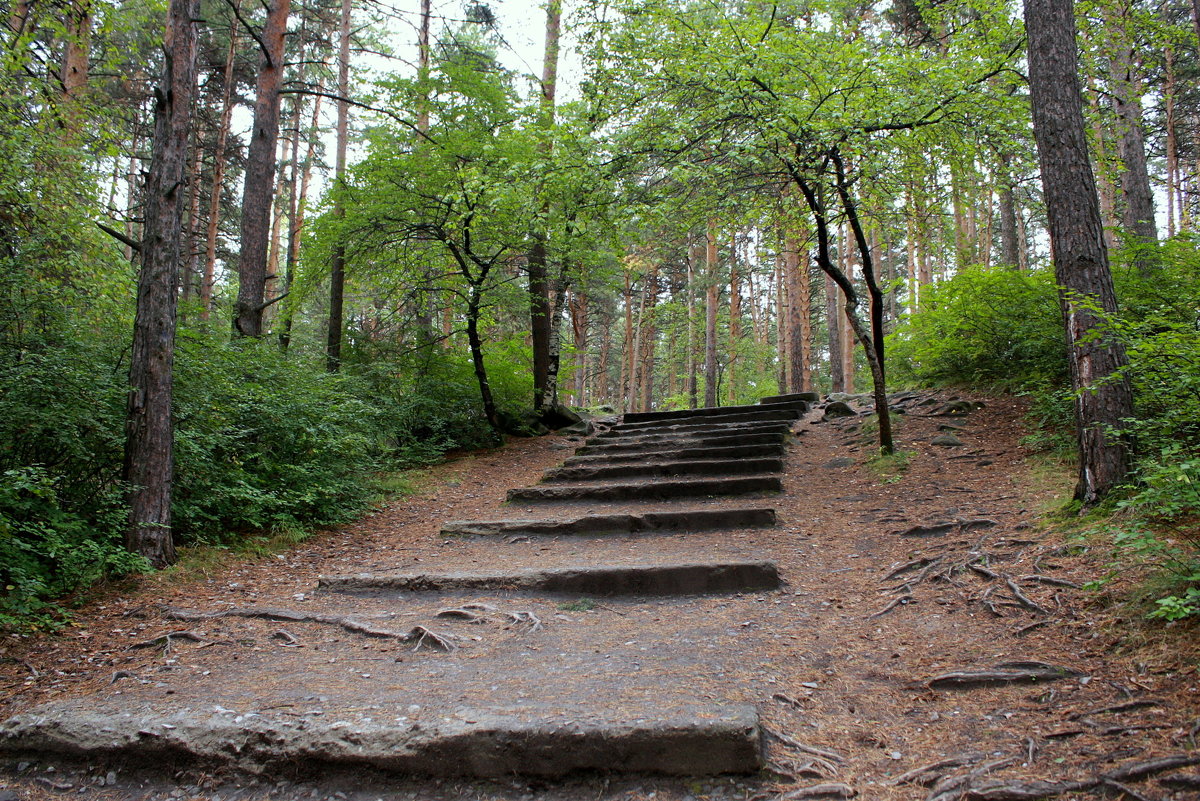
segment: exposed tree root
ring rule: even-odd
[[[404,632],[381,628],[356,617],[302,612],[288,609],[265,607],[228,609],[214,612],[202,612],[172,607],[163,607],[164,616],[171,619],[195,622],[231,617],[293,622],[308,622],[337,626],[349,632],[371,637],[395,639],[404,642],[414,642],[418,650],[422,647],[429,647],[439,650],[449,651],[455,648],[446,635],[439,635],[420,625]]]
[[[868,616],[867,619],[874,619],[884,616],[898,606],[914,602],[914,597],[910,594],[905,594],[894,599],[882,609]]]
[[[130,645],[129,649],[161,648],[164,653],[170,653],[174,640],[186,640],[194,642],[207,642],[202,636],[194,632],[181,630],[169,632],[151,639]]]
[[[788,791],[777,798],[781,801],[791,801],[795,799],[811,799],[834,798],[846,799],[853,798],[857,795],[857,791],[843,783],[825,783]]]
[[[942,674],[926,681],[928,686],[935,689],[960,688],[993,684],[1007,684],[1023,682],[1051,681],[1082,676],[1080,672],[1067,668],[1036,661],[1016,661],[1000,663],[988,669],[954,671]]]
[[[912,783],[927,785],[936,781],[944,770],[948,768],[962,767],[974,764],[984,758],[983,753],[973,752],[948,758],[912,769],[889,780],[886,784],[893,785]]]
[[[1136,801],[1149,801],[1148,797],[1127,785],[1131,781],[1137,781],[1171,769],[1200,764],[1200,756],[1179,754],[1127,764],[1085,780],[1029,781],[990,780],[977,785],[967,784],[961,797],[973,801],[1036,801],[1069,793],[1095,790],[1105,788],[1118,790]]]

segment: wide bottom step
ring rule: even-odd
[[[322,589],[346,592],[419,592],[488,591],[498,590],[528,592],[581,594],[605,596],[621,595],[640,596],[723,593],[778,588],[780,581],[776,565],[769,561],[727,561],[722,562],[604,567],[580,567],[518,571],[501,574],[466,573],[420,574],[364,574],[320,577],[319,585]]]
[[[577,771],[596,770],[686,775],[754,772],[762,765],[759,720],[754,706],[742,704],[697,704],[692,708],[638,709],[636,718],[614,712],[566,711],[545,717],[519,709],[458,708],[420,725],[383,716],[376,719],[354,715],[299,718],[264,714],[238,715],[221,707],[164,709],[103,704],[79,707],[73,702],[46,705],[6,721],[0,729],[0,753],[45,757],[53,753],[88,759],[122,757],[144,765],[161,758],[223,764],[258,773],[278,770],[319,772],[328,768],[366,768],[417,775],[489,777],[516,775],[555,777]]]

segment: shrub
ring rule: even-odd
[[[1042,387],[1063,382],[1067,374],[1064,341],[1053,274],[1048,269],[1024,273],[1005,268],[970,268],[945,281],[922,288],[921,310],[905,319],[890,338],[891,369],[898,380],[924,384],[985,383],[1009,388]]]

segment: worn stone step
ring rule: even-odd
[[[756,404],[719,407],[705,407],[693,409],[685,409],[632,413],[626,413],[623,417],[623,423],[677,420],[700,418],[719,420],[726,417],[760,412],[765,409],[770,410],[795,410],[802,413],[808,411],[809,406],[807,401],[790,399],[768,402],[765,399]]]
[[[778,472],[783,471],[783,460],[779,458],[758,458],[688,460],[684,461],[668,461],[656,459],[649,462],[602,465],[585,465],[557,468],[546,471],[543,482],[600,481],[616,478],[635,477],[678,477],[698,475],[712,476],[719,475],[739,475]]]
[[[714,417],[691,417],[676,419],[652,420],[622,422],[613,427],[611,431],[644,431],[682,427],[708,427],[741,423],[792,421],[799,419],[804,414],[798,409],[785,404],[783,408],[771,408],[747,407],[748,410]]]
[[[652,699],[642,700],[633,717],[627,709],[524,710],[510,707],[478,708],[460,706],[417,725],[389,713],[370,717],[357,710],[314,716],[255,711],[247,715],[212,703],[189,708],[168,697],[132,704],[115,699],[92,697],[45,704],[0,724],[0,754],[44,760],[52,755],[91,762],[118,759],[141,765],[191,763],[226,766],[256,774],[315,776],[331,769],[368,770],[418,776],[497,778],[519,775],[551,778],[591,770],[678,775],[707,775],[756,772],[762,765],[761,731],[756,709],[750,704],[695,703],[657,708]]]
[[[611,596],[618,595],[651,596],[707,594],[778,588],[780,582],[776,565],[769,561],[720,561],[704,563],[604,566],[522,570],[507,573],[365,574],[319,577],[320,589],[342,592],[412,592],[515,591],[531,593],[560,593]]]
[[[782,483],[779,475],[719,477],[697,479],[595,484],[545,485],[509,490],[508,501],[525,503],[543,501],[602,500],[620,501],[629,500],[663,500],[675,498],[741,495],[753,493],[782,491]]]
[[[627,439],[633,437],[650,437],[654,436],[666,439],[675,438],[722,436],[737,434],[770,433],[789,433],[793,420],[775,420],[773,421],[751,421],[690,424],[680,424],[664,425],[648,428],[625,428],[618,426],[584,440],[586,444],[597,444],[619,439]]]
[[[763,397],[758,403],[762,405],[768,405],[778,403],[796,402],[815,403],[820,402],[820,393],[812,391],[805,391],[805,392],[781,394],[781,395]]]
[[[690,447],[670,449],[654,449],[651,454],[635,451],[618,451],[607,453],[584,454],[567,458],[564,462],[565,467],[645,461],[650,458],[658,460],[683,461],[698,459],[722,459],[727,460],[760,457],[782,457],[785,452],[785,445],[781,440],[764,444],[744,445],[740,444],[714,447]]]
[[[786,443],[789,432],[787,426],[779,426],[772,429],[757,431],[737,431],[730,433],[706,434],[656,434],[639,437],[609,437],[599,436],[591,438],[575,451],[577,456],[594,456],[623,453],[665,452],[679,448],[719,448],[744,445],[749,446],[771,445],[778,446]]]
[[[732,530],[775,526],[777,517],[773,508],[704,509],[628,514],[588,515],[578,517],[529,520],[456,521],[444,523],[441,532],[442,536],[518,536],[599,535],[665,531]]]

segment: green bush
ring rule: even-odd
[[[52,477],[39,465],[0,472],[0,627],[39,625],[52,625],[60,619],[60,610],[48,601],[107,577],[148,569],[148,563],[122,548],[121,535],[126,513],[116,498],[103,499],[94,505],[88,517],[63,507]]]
[[[365,400],[355,379],[328,373],[298,360],[289,360],[268,342],[237,342],[228,345],[195,336],[180,337],[175,383],[176,465],[173,511],[175,529],[182,540],[227,541],[249,531],[301,525],[323,525],[342,521],[363,509],[372,492],[367,475],[380,465],[380,410]]]
[[[1053,273],[1045,269],[1025,273],[998,267],[975,267],[963,271],[948,280],[922,288],[921,310],[905,319],[889,339],[890,367],[896,380],[923,385],[985,383],[1010,389],[1048,386],[1066,381],[1067,367],[1063,334]]]

